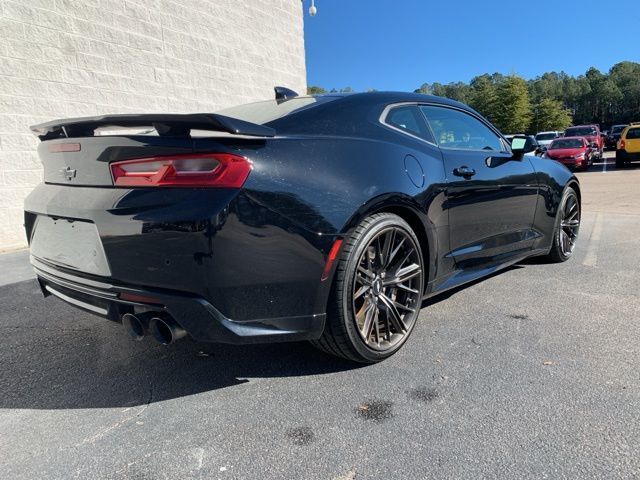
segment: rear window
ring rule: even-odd
[[[610,133],[612,134],[616,134],[622,132],[626,127],[626,125],[621,125],[617,126],[613,126]]]
[[[592,136],[597,134],[596,129],[593,127],[577,127],[575,128],[570,128],[566,130],[565,135],[566,136]]]
[[[552,140],[558,136],[554,133],[542,133],[535,136],[536,140],[540,141],[541,140]]]
[[[215,112],[215,113],[257,124],[265,124],[299,111],[338,99],[338,96],[302,96],[279,102],[276,99],[240,105],[228,108]]]
[[[389,125],[402,130],[426,140],[434,144],[434,140],[429,131],[422,115],[417,106],[413,105],[406,105],[392,108],[387,115],[384,121]]]
[[[558,139],[551,143],[549,150],[560,149],[568,149],[581,148],[585,145],[581,139]]]
[[[640,128],[631,128],[633,129],[629,129],[626,135],[626,139],[640,139]]]

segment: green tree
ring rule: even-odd
[[[538,103],[545,98],[549,98],[563,101],[564,83],[564,79],[568,76],[563,72],[558,73],[554,72],[547,72],[541,76],[529,81],[528,84],[530,99],[532,103]]]
[[[457,82],[444,85],[439,83],[423,84],[416,92],[443,96],[469,104],[505,131],[513,132],[526,130],[526,119],[531,116],[531,109],[527,107],[527,97],[530,104],[536,105],[538,109],[536,116],[528,126],[533,130],[544,123],[541,116],[546,109],[556,116],[559,106],[573,117],[573,124],[599,123],[604,129],[613,124],[640,121],[640,63],[625,61],[616,64],[606,73],[601,72],[595,68],[591,68],[583,75],[572,77],[563,72],[548,72],[525,83],[527,94],[522,91],[523,80],[513,76],[504,76],[499,73],[479,75],[468,84]],[[564,123],[566,117],[559,116],[554,120],[548,120],[557,125]],[[552,108],[547,99],[559,102]]]
[[[317,86],[308,86],[307,89],[307,94],[310,95],[324,94],[328,92],[324,88]]]
[[[504,133],[515,133],[524,132],[528,129],[531,118],[531,108],[527,86],[525,80],[515,75],[510,75],[497,85],[496,92],[495,110],[492,120],[496,126]]]
[[[464,103],[468,104],[470,100],[471,88],[466,84],[462,82],[457,82],[439,86],[437,94],[434,87],[434,95],[442,96],[454,100]]]
[[[470,83],[471,89],[469,97],[470,97],[469,105],[491,121],[494,118],[496,113],[496,103],[497,99],[496,88],[494,81],[490,75],[486,74],[473,78]]]
[[[616,86],[620,92],[621,96],[616,103],[615,112],[616,123],[625,123],[633,121],[640,121],[640,63],[624,61],[615,65],[610,69],[608,77]]]
[[[563,106],[561,101],[550,98],[544,98],[534,106],[533,113],[533,117],[531,123],[531,128],[533,132],[546,131],[561,131],[572,124],[572,119],[571,112]]]
[[[430,85],[431,84],[425,83],[423,85],[417,89],[414,90],[414,93],[427,94],[432,94],[432,89]]]

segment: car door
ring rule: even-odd
[[[421,109],[425,116],[443,156],[447,181],[446,192],[446,206],[449,217],[449,235],[450,247],[448,255],[453,258],[460,268],[486,263],[500,263],[508,257],[521,251],[530,249],[538,234],[532,230],[537,200],[537,178],[531,161],[525,156],[518,159],[513,158],[511,151],[499,134],[479,117],[460,109],[438,105],[421,105]]]

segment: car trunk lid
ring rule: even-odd
[[[61,184],[72,186],[113,186],[114,182],[110,168],[112,162],[192,153],[237,151],[243,145],[264,143],[266,139],[275,135],[275,131],[269,127],[215,114],[143,114],[139,115],[119,115],[63,119],[32,126],[32,130],[42,141],[38,148],[38,153],[44,167],[44,183]]]
[[[189,153],[193,151],[193,140],[184,138],[176,138],[168,139],[160,137],[121,137],[103,136],[82,138],[49,140],[41,143],[38,147],[38,153],[43,165],[45,183],[62,184],[73,186],[110,186],[114,184],[109,166],[110,162],[146,157]]]

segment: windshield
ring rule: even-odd
[[[565,135],[568,136],[589,136],[596,135],[596,129],[593,127],[576,127],[574,128],[570,128],[566,130]]]
[[[611,130],[611,134],[616,134],[622,132],[626,126],[627,125],[615,125],[617,126],[613,126]]]
[[[288,115],[297,111],[340,98],[337,96],[302,96],[279,102],[276,100],[263,101],[235,106],[221,110],[215,113],[257,124],[265,124]]]
[[[550,145],[549,150],[560,149],[569,149],[582,148],[584,145],[582,139],[557,139]]]
[[[541,140],[553,140],[557,136],[556,134],[552,132],[553,133],[541,133],[536,135],[536,140],[540,141]]]

